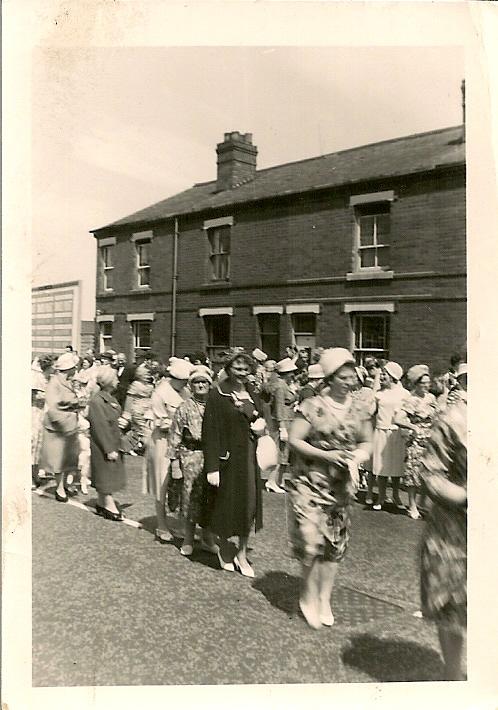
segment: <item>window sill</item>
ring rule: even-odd
[[[205,290],[228,289],[232,287],[230,281],[214,281],[210,282],[204,283],[200,285],[200,289]]]
[[[130,292],[135,294],[138,293],[147,293],[151,291],[151,287],[149,286],[141,286],[130,289]]]
[[[380,280],[389,280],[393,279],[394,274],[393,270],[387,271],[378,270],[380,271],[365,271],[351,272],[346,274],[346,280],[349,281]]]

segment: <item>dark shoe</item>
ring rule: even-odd
[[[123,521],[124,519],[122,512],[115,513],[102,506],[96,505],[96,513],[106,519],[114,521],[119,522]]]
[[[72,497],[74,497],[78,495],[78,491],[75,487],[71,486],[66,486],[65,489],[67,496]]]
[[[69,499],[67,495],[65,496],[61,496],[56,490],[55,493],[55,500],[59,502],[64,502],[64,503],[68,502]]]

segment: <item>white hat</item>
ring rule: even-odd
[[[323,352],[320,358],[320,363],[325,377],[329,377],[345,364],[350,364],[355,365],[354,359],[351,353],[345,348],[336,347],[327,349]]]
[[[457,379],[462,376],[467,374],[467,363],[461,363],[458,367],[456,373],[456,375]]]
[[[268,357],[266,353],[264,353],[261,349],[257,348],[255,348],[252,352],[252,354],[253,358],[260,362],[262,362],[266,361]]]
[[[55,364],[56,370],[61,371],[66,371],[76,367],[78,359],[73,353],[68,352],[59,356]]]
[[[188,380],[191,372],[192,372],[192,364],[182,359],[175,359],[169,366],[168,371],[170,376],[175,379],[182,380]]]
[[[399,381],[403,375],[403,370],[401,366],[397,363],[393,361],[388,361],[384,366],[384,370],[395,380]]]
[[[283,374],[293,372],[297,370],[295,363],[289,358],[285,358],[276,364],[276,369],[279,374]]]
[[[315,363],[317,364],[313,364],[308,367],[308,379],[323,379],[324,375],[323,369],[319,363]]]
[[[213,373],[209,368],[203,365],[197,365],[199,366],[194,366],[189,377],[189,381],[192,382],[196,380],[201,378],[207,380],[211,385],[213,380],[212,377]]]

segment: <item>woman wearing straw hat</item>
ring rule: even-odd
[[[46,400],[46,409],[43,422],[44,432],[41,459],[42,467],[46,472],[54,474],[56,482],[55,498],[59,502],[67,502],[68,496],[75,495],[76,491],[67,486],[67,476],[71,473],[76,472],[78,468],[79,445],[78,440],[78,412],[81,408],[81,404],[73,386],[72,379],[76,371],[77,358],[71,353],[67,352],[60,356],[55,363],[55,373],[47,383],[45,396]]]
[[[253,525],[257,533],[262,526],[262,501],[259,471],[256,458],[257,437],[265,431],[262,403],[256,391],[246,380],[256,367],[253,358],[245,352],[231,352],[224,367],[227,377],[211,389],[208,397],[202,429],[202,443],[205,463],[204,468],[209,486],[205,510],[205,525],[220,538],[219,561],[222,569],[233,572],[236,568],[243,576],[254,577],[255,573],[247,558],[249,534]],[[238,551],[234,557],[227,539],[238,536]]]
[[[398,427],[394,422],[395,415],[409,393],[402,386],[400,381],[404,371],[397,362],[389,361],[384,365],[380,375],[380,389],[376,393],[376,422],[373,440],[373,475],[377,477],[379,494],[377,503],[372,506],[374,510],[381,510],[386,500],[387,480],[391,479],[394,505],[401,510],[405,509],[399,496],[399,488],[404,465],[405,447],[404,441]],[[367,506],[373,504],[373,477],[369,482],[369,486],[366,501]]]
[[[408,490],[409,504],[409,515],[413,520],[421,517],[417,507],[416,496],[420,491],[421,481],[420,477],[422,464],[421,460],[426,446],[437,411],[436,399],[434,395],[429,392],[430,382],[429,368],[425,365],[415,365],[408,370],[406,376],[411,388],[409,396],[405,398],[401,407],[395,416],[394,423],[407,433],[406,449],[403,479],[404,484]]]
[[[322,354],[320,364],[324,373],[324,388],[319,395],[305,400],[300,404],[290,430],[289,444],[297,455],[294,476],[289,488],[295,523],[292,533],[294,553],[301,562],[303,581],[299,604],[304,617],[311,627],[332,626],[334,621],[330,600],[337,568],[347,550],[350,534],[350,508],[358,482],[358,466],[370,458],[372,429],[368,416],[358,401],[350,395],[356,383],[355,362],[350,352],[342,348],[331,348]]]
[[[91,397],[88,406],[88,421],[90,425],[91,473],[91,484],[96,490],[98,495],[97,514],[109,520],[119,522],[125,518],[116,504],[113,495],[126,487],[126,479],[121,446],[121,425],[125,425],[125,420],[121,419],[121,407],[113,395],[119,383],[117,373],[114,368],[105,366],[100,368],[96,378],[96,382],[99,388]]]
[[[171,460],[173,469],[178,463],[182,476],[181,509],[184,524],[184,538],[180,553],[185,556],[192,556],[196,524],[201,524],[201,513],[204,488],[202,440],[202,425],[207,398],[212,384],[212,371],[205,365],[194,366],[189,378],[189,385],[192,395],[180,404],[174,415],[168,437],[168,455]],[[203,530],[203,549],[216,554],[217,548],[209,531]]]
[[[157,524],[155,535],[157,540],[162,543],[170,541],[173,537],[167,526],[166,511],[166,500],[170,460],[168,456],[168,437],[174,414],[181,403],[191,395],[186,385],[192,369],[191,364],[183,359],[175,358],[171,363],[167,371],[168,376],[161,379],[155,388],[151,398],[151,411],[153,418],[153,429],[147,445],[145,478],[144,483],[145,492],[155,496]]]

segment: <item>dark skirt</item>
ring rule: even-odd
[[[100,449],[91,441],[91,485],[96,489],[98,493],[105,495],[111,495],[126,488],[126,476],[122,453],[115,462],[110,462],[105,460]]]

